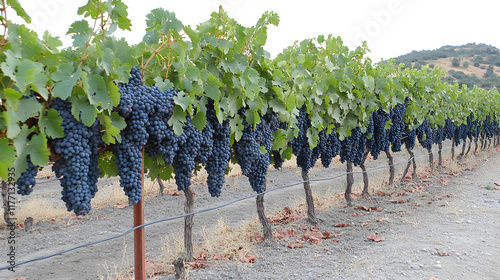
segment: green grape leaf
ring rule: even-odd
[[[116,112],[112,112],[111,117],[104,114],[99,114],[99,121],[104,131],[103,136],[103,141],[107,144],[115,144],[117,139],[120,142],[121,138],[119,134],[121,130],[123,130],[126,126],[125,120]]]
[[[88,81],[90,86],[88,92],[88,98],[91,104],[98,106],[100,105],[104,109],[111,111],[113,108],[114,104],[119,105],[116,103],[117,99],[119,103],[119,94],[117,98],[113,98],[112,94],[116,94],[118,91],[116,86],[113,87],[114,91],[109,91],[105,81],[103,77],[99,75],[95,74],[90,76]]]
[[[2,155],[0,158],[0,178],[5,181],[8,181],[8,178],[9,168],[13,166],[15,158],[16,158],[16,154],[14,146],[9,144],[9,140],[0,138],[0,154]]]
[[[155,86],[159,88],[161,91],[165,91],[173,87],[173,83],[171,82],[167,79],[162,79],[161,77],[157,77],[153,80],[155,81]]]
[[[68,35],[71,34],[73,41],[73,46],[76,47],[85,47],[86,45],[93,33],[93,31],[86,20],[78,20],[80,21],[75,21],[70,27],[67,33]]]
[[[45,114],[41,114],[40,118],[39,119],[39,124],[40,130],[46,134],[48,136],[52,138],[59,138],[64,137],[64,130],[61,126],[61,124],[63,120],[55,109],[51,109]]]
[[[82,6],[78,8],[77,13],[78,15],[82,15],[85,17],[97,18],[99,15],[99,9],[101,5],[99,4],[101,4],[99,0],[89,0],[86,5]]]
[[[192,119],[191,122],[197,129],[201,131],[205,126],[207,122],[206,117],[204,112],[200,110],[196,114]]]
[[[118,169],[113,152],[107,151],[101,154],[100,155],[98,165],[99,169],[101,173],[100,177],[102,177],[106,176],[111,177],[118,176]]]
[[[70,95],[69,100],[72,104],[72,113],[75,118],[82,121],[85,125],[90,127],[95,121],[97,117],[97,110],[94,105],[90,104],[86,96],[82,94],[84,89],[78,86],[73,89],[76,94]]]
[[[30,17],[25,11],[20,4],[18,0],[6,0],[8,6],[9,6],[15,11],[17,15],[23,19],[26,23],[31,23],[31,19]]]
[[[17,110],[20,103],[19,100],[23,95],[16,90],[11,88],[5,88],[3,92],[3,98],[5,98],[7,102],[8,106],[15,110]]]
[[[57,71],[52,74],[52,79],[57,82],[53,87],[52,92],[54,97],[58,97],[65,100],[71,95],[73,88],[77,82],[80,79],[82,71],[79,67],[75,72],[72,63],[66,63],[57,66]]]
[[[34,165],[45,166],[48,162],[49,157],[50,153],[47,147],[47,140],[44,135],[40,134],[33,134],[28,142],[28,136],[36,129],[33,127],[28,129],[27,125],[22,125],[21,131],[18,135],[13,141],[17,153],[17,157],[14,163],[15,171],[16,169],[15,179],[17,180],[21,174],[25,172],[27,168],[27,163],[26,158],[29,154],[31,160]]]
[[[128,6],[121,1],[119,0],[113,0],[112,2],[113,6],[111,10],[108,9],[108,13],[111,15],[111,19],[116,22],[118,27],[123,30],[131,30],[131,25],[132,27],[131,21],[128,17],[128,11],[127,13]]]
[[[175,105],[174,108],[173,113],[171,117],[168,121],[168,124],[173,127],[174,133],[177,135],[181,135],[183,131],[184,124],[186,121],[186,114],[184,110],[178,105]]]
[[[211,98],[213,100],[218,100],[221,94],[220,88],[218,88],[222,85],[219,79],[212,75],[209,75],[204,85],[204,89],[207,96]]]
[[[60,52],[58,50],[59,47],[63,46],[63,44],[59,37],[54,37],[46,30],[43,35],[42,40],[43,38],[43,45],[49,50],[54,53]]]

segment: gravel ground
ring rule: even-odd
[[[255,262],[249,264],[238,261],[207,261],[205,269],[192,269],[188,271],[190,279],[432,279],[497,279],[500,274],[499,237],[500,192],[494,183],[500,183],[500,154],[489,150],[475,157],[468,156],[468,171],[458,174],[438,172],[434,175],[416,172],[422,176],[415,185],[384,186],[385,196],[373,195],[372,199],[356,199],[351,207],[346,207],[344,202],[321,207],[317,216],[323,221],[314,228],[302,217],[291,223],[274,227],[282,230],[293,229],[297,234],[270,242],[260,243],[252,247],[250,253],[256,256]],[[16,232],[16,257],[18,261],[39,257],[89,242],[116,235],[129,229],[132,224],[132,207],[119,208],[110,206],[100,209],[95,209],[82,219],[71,218],[47,222],[35,222],[33,233],[26,233],[19,228]],[[28,279],[106,279],[116,266],[133,265],[133,234],[122,238],[72,251],[58,256],[16,267],[16,272],[0,271],[0,279],[15,279],[22,276]],[[194,235],[195,243],[202,242],[202,228],[215,225],[222,217],[232,228],[256,218],[255,199],[240,202],[219,210],[195,216]],[[211,198],[203,185],[194,186],[197,210],[215,206],[253,194],[245,176],[227,177],[227,185],[220,198]],[[161,255],[164,238],[176,235],[181,239],[183,220],[175,220],[146,227],[146,258],[157,260]],[[184,201],[182,197],[165,195],[147,199],[145,208],[146,222],[182,214]],[[265,201],[267,214],[303,201],[303,188],[299,186],[266,194]],[[299,169],[288,168],[280,170],[270,170],[268,177],[268,189],[302,180]],[[311,184],[316,195],[330,191],[341,193],[345,182],[345,177]],[[345,172],[345,166],[338,163],[329,169],[315,168],[310,171],[310,179],[329,177]],[[52,196],[59,200],[60,187],[55,183],[38,185],[32,195]],[[313,242],[304,238],[310,232],[320,232],[333,237]],[[389,174],[385,168],[370,173],[370,180],[387,179]],[[7,231],[3,225],[1,242],[3,252],[7,252]],[[386,164],[383,156],[380,160],[367,162],[367,169]],[[403,162],[408,158],[407,153],[396,153],[394,162]],[[99,181],[101,188],[116,183],[116,178]],[[376,242],[366,239],[374,233],[386,240]],[[153,277],[157,279],[175,279],[171,273]],[[427,161],[426,156],[418,157],[419,170]],[[395,172],[401,173],[405,165],[398,165]],[[362,178],[357,174],[354,180],[358,185]],[[6,253],[2,256],[2,264],[6,265]],[[345,227],[333,227],[342,223],[350,225]],[[417,149],[415,154],[423,154],[423,149]],[[299,243],[302,248],[289,248]]]

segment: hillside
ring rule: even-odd
[[[500,88],[500,49],[483,44],[470,43],[462,46],[444,46],[438,49],[434,50],[415,51],[395,58],[396,63],[403,63],[407,66],[418,67],[429,64],[432,67],[440,67],[449,73],[445,80],[451,83],[457,82],[461,85],[466,83],[469,88],[475,85],[485,89]]]

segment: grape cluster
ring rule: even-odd
[[[406,129],[405,128],[403,140],[404,138],[405,147],[408,149],[413,149],[415,145],[416,134],[416,130],[414,129],[410,130]]]
[[[478,128],[479,128],[477,119],[474,119],[474,115],[471,111],[471,113],[467,118],[467,123],[470,129],[469,130],[467,135],[470,140],[472,141],[478,134]]]
[[[241,166],[242,174],[248,177],[253,190],[259,193],[263,192],[265,180],[267,174],[267,170],[270,162],[270,155],[273,132],[278,126],[278,124],[272,121],[276,119],[267,115],[261,118],[261,122],[256,125],[255,129],[244,120],[243,121],[244,128],[243,130],[241,139],[234,143],[235,156],[239,165]],[[245,110],[240,110],[240,115],[244,117]],[[265,153],[261,153],[261,147],[265,149]]]
[[[121,96],[118,111],[125,119],[127,126],[121,133],[122,141],[114,145],[113,149],[120,178],[120,183],[129,199],[130,204],[136,204],[142,197],[142,187],[141,174],[143,162],[142,151],[148,140],[151,124],[149,120],[149,115],[155,111],[156,105],[156,94],[153,95],[151,89],[143,85],[140,71],[138,67],[131,69],[131,76],[128,84],[121,83],[118,85]]]
[[[376,161],[381,151],[388,151],[390,144],[389,139],[389,135],[390,131],[385,129],[386,124],[390,117],[388,113],[381,109],[377,110],[379,111],[374,111],[371,117],[373,121],[373,132],[371,138],[368,139],[367,143],[367,147],[371,154]]]
[[[326,130],[320,131],[318,145],[321,152],[320,156],[322,165],[326,168],[328,168],[332,160],[335,156],[339,155],[341,147],[341,142],[338,138],[337,134],[334,130],[330,134],[326,134]]]
[[[434,129],[433,129],[431,133],[432,133],[433,144],[441,144],[444,140],[445,142],[446,138],[445,131],[443,127],[438,127]]]
[[[422,147],[426,149],[430,149],[431,148],[433,143],[432,132],[429,122],[428,122],[426,118],[423,123],[416,129],[416,133],[418,140]]]
[[[356,166],[361,164],[363,156],[365,150],[366,140],[366,135],[362,133],[361,128],[356,126],[351,132],[350,136],[345,138],[341,143],[340,159],[343,164],[346,160],[353,163]]]
[[[460,144],[463,139],[464,141],[467,139],[467,135],[469,130],[469,126],[466,124],[463,124],[456,127],[454,136],[455,146],[461,145]]]
[[[27,170],[23,173],[21,175],[16,182],[17,189],[17,193],[23,195],[28,195],[32,192],[34,187],[35,187],[36,183],[35,177],[39,169],[39,167],[35,166],[31,161],[29,154],[26,159],[27,161],[28,167],[27,165]]]
[[[98,167],[98,148],[102,146],[100,128],[97,119],[91,127],[87,127],[80,121],[75,119],[71,112],[71,103],[55,97],[52,103],[52,108],[56,110],[63,119],[62,126],[65,134],[64,138],[51,139],[51,144],[56,154],[60,156],[53,165],[53,169],[57,177],[61,178],[60,183],[63,188],[62,193],[62,198],[66,205],[68,211],[74,210],[76,215],[85,215],[91,210],[91,206],[90,202],[97,191],[96,183],[100,173]]]
[[[212,144],[213,142],[212,153],[207,157],[207,161],[205,164],[205,168],[208,174],[207,183],[210,195],[214,197],[220,196],[222,186],[225,182],[225,173],[230,157],[231,152],[230,147],[230,130],[229,121],[227,120],[221,123],[217,120],[213,102],[213,100],[207,104],[207,126],[209,125],[213,128]]]
[[[307,171],[314,166],[321,153],[320,148],[317,146],[311,150],[309,144],[307,135],[307,131],[311,126],[311,121],[304,105],[303,107],[299,109],[299,115],[297,116],[298,136],[291,141],[290,145],[294,154],[296,155],[297,160],[297,164],[302,170]]]
[[[391,127],[389,131],[389,140],[392,145],[391,149],[393,152],[397,152],[401,151],[402,139],[403,130],[405,129],[405,125],[403,117],[406,112],[406,103],[402,104],[397,104],[390,112],[390,118],[392,123]]]
[[[114,151],[119,172],[121,185],[132,204],[138,203],[142,196],[142,184],[141,180],[142,160],[142,147],[150,157],[154,158],[161,154],[166,164],[172,165],[178,190],[186,190],[191,184],[191,175],[197,163],[205,164],[209,175],[208,184],[210,193],[214,196],[220,195],[220,189],[224,181],[225,170],[229,157],[228,148],[229,128],[214,121],[215,113],[212,102],[212,108],[207,111],[207,124],[201,132],[191,122],[191,116],[187,115],[182,135],[176,135],[168,122],[173,113],[174,103],[173,99],[178,93],[172,88],[162,92],[156,86],[148,87],[142,84],[142,79],[139,67],[131,69],[131,76],[127,84],[119,84],[121,99],[117,110],[124,119],[128,126],[121,132],[122,141],[114,145]],[[214,152],[214,146],[218,150]]]
[[[451,140],[453,139],[455,134],[456,126],[457,125],[453,124],[452,120],[448,118],[448,119],[445,120],[445,125],[444,130],[445,138]]]

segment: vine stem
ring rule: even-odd
[[[6,38],[7,34],[8,27],[7,16],[7,10],[6,1],[4,0],[2,0],[2,13],[3,15],[2,24],[4,27],[4,33],[0,41],[0,53],[2,52],[3,46],[7,44],[8,43],[5,38]]]
[[[171,40],[170,35],[165,42],[164,40],[161,45],[156,49],[153,50],[154,53],[148,59],[145,64],[140,67],[140,68],[143,72],[147,67],[153,58],[164,49],[167,47],[171,48],[170,47],[173,41]],[[168,67],[170,66],[171,57],[170,53],[172,52],[170,50],[169,52],[168,63]],[[167,77],[168,75],[168,68],[167,69]]]
[[[90,45],[92,38],[95,37],[96,33],[97,22],[99,17],[96,17],[94,20],[94,24],[92,29],[92,33],[89,38],[87,42],[81,59],[78,67],[81,67],[83,63],[91,54],[95,52],[95,50],[87,54],[88,49]],[[99,2],[99,7],[96,8],[99,10],[100,10],[101,6],[101,2]]]

